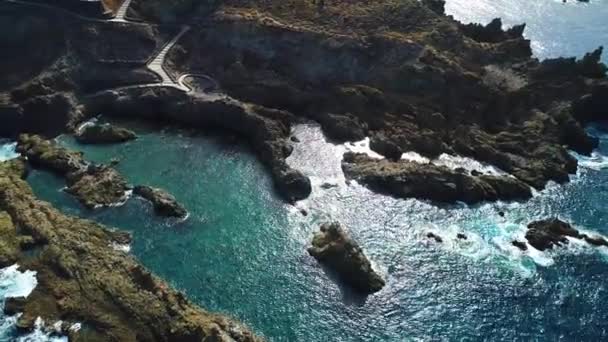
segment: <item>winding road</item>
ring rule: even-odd
[[[150,59],[146,66],[151,71],[160,77],[160,82],[134,85],[113,88],[97,92],[96,94],[112,90],[117,90],[139,88],[162,87],[171,87],[186,92],[195,92],[194,88],[188,86],[184,81],[188,78],[204,78],[213,84],[213,90],[219,89],[218,82],[209,76],[201,74],[184,74],[177,78],[177,82],[167,72],[164,67],[166,56],[183,35],[187,33],[191,28],[187,25],[183,25],[179,33],[171,40],[165,44],[154,58]],[[105,23],[110,22],[124,23],[136,25],[154,25],[156,24],[141,22],[135,22],[128,19],[126,15],[131,4],[132,0],[124,0],[116,12],[112,19],[106,20],[84,16],[78,13],[62,8],[50,5],[40,3],[21,0],[1,0],[1,1],[14,4],[41,7],[55,11],[59,11],[84,21]],[[217,93],[213,96],[223,96]]]

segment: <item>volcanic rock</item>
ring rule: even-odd
[[[162,189],[139,185],[134,187],[133,193],[142,197],[148,200],[153,204],[154,210],[158,215],[170,217],[177,217],[181,218],[187,216],[187,211],[182,205],[178,203],[174,196],[163,190]]]
[[[76,132],[75,137],[77,141],[83,144],[105,144],[120,143],[136,139],[137,135],[133,131],[120,127],[109,124],[89,124],[91,125],[86,125]]]
[[[357,243],[351,239],[339,223],[334,223],[321,224],[320,232],[315,233],[312,244],[308,249],[309,254],[336,273],[339,277],[356,290],[362,293],[371,293],[379,291],[385,284],[384,280],[373,270],[371,264]]]

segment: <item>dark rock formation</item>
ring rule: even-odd
[[[532,197],[530,187],[524,183],[514,178],[502,176],[491,176],[487,175],[471,176],[453,171],[446,167],[429,164],[422,164],[403,160],[398,162],[374,159],[362,154],[348,152],[343,156],[342,169],[347,177],[359,181],[374,190],[401,198],[413,198],[452,203],[458,201],[462,201],[469,204],[485,201],[506,200],[522,200]]]
[[[553,248],[555,246],[560,246],[568,243],[567,237],[570,237],[584,240],[591,245],[598,246],[608,246],[608,242],[605,238],[598,236],[592,237],[581,233],[569,224],[556,218],[555,218],[532,222],[528,226],[528,230],[526,234],[526,238],[529,244],[542,251]]]
[[[84,158],[82,153],[71,151],[58,145],[52,141],[46,140],[39,136],[23,134],[18,139],[17,151],[26,157],[32,166],[53,172],[65,178],[67,185],[66,191],[76,197],[82,204],[91,209],[100,206],[109,206],[126,200],[126,193],[130,188],[125,179],[114,169],[106,166],[90,164]]]
[[[458,233],[457,236],[457,238],[463,240],[467,240],[468,238],[465,234],[461,233]]]
[[[86,144],[105,144],[120,143],[136,139],[137,135],[133,131],[120,127],[109,124],[90,124],[84,126],[76,132],[74,136],[79,143]]]
[[[443,239],[439,236],[431,232],[427,233],[426,237],[433,240],[438,243],[442,243],[443,241]]]
[[[339,223],[327,223],[322,225],[319,232],[315,233],[311,247],[307,249],[309,253],[322,264],[326,265],[348,284],[356,290],[363,293],[371,293],[379,291],[385,284],[384,280],[372,269],[371,264],[357,243],[350,238]]]
[[[181,218],[187,216],[187,211],[182,205],[178,203],[174,196],[161,189],[138,185],[140,186],[134,186],[133,193],[142,197],[149,201],[153,204],[154,210],[158,215],[164,216]]]
[[[15,237],[30,237],[42,252],[34,254],[17,252],[15,261],[24,269],[36,271],[38,284],[26,300],[14,309],[24,313],[17,322],[18,330],[31,330],[38,315],[48,322],[61,320],[74,322],[86,322],[86,334],[69,332],[71,341],[236,341],[248,342],[261,341],[244,327],[229,318],[207,312],[193,304],[181,294],[137,263],[134,258],[111,247],[116,243],[124,243],[126,235],[108,229],[91,221],[64,215],[47,203],[37,200],[27,183],[23,179],[25,167],[22,161],[17,160],[0,164],[0,218],[7,217],[20,229],[13,229],[11,234]],[[0,241],[15,250],[20,248],[4,236]],[[0,260],[5,258],[4,249],[0,248]],[[8,221],[0,219],[0,228]]]
[[[494,18],[491,22],[484,26],[484,25],[473,23],[464,25],[462,23],[460,27],[465,35],[479,42],[497,43],[503,41],[511,39],[518,39],[522,38],[525,28],[525,24],[515,26],[505,31],[502,28],[502,22],[500,18]]]
[[[523,251],[526,251],[528,248],[526,243],[524,242],[518,241],[514,240],[516,241],[512,241],[512,245],[518,248]]]
[[[554,246],[558,246],[569,243],[566,237],[582,238],[581,234],[569,224],[558,219],[554,218],[545,220],[532,222],[528,225],[528,229],[526,236],[528,243],[537,249],[543,251],[547,249],[550,249]]]
[[[10,316],[11,316],[24,311],[24,309],[26,302],[26,298],[24,297],[12,297],[6,299],[4,305],[4,314]]]

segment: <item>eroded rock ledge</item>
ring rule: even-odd
[[[347,234],[342,226],[338,222],[322,224],[319,232],[315,233],[311,247],[307,249],[310,254],[321,263],[326,265],[351,287],[362,293],[371,293],[379,291],[385,285],[385,281],[373,270],[370,262],[364,254],[360,246]]]
[[[529,186],[513,177],[486,175],[470,175],[453,170],[446,167],[429,164],[423,164],[405,160],[397,161],[390,161],[386,159],[378,160],[363,154],[349,152],[344,155],[342,169],[347,177],[358,181],[379,192],[402,198],[415,198],[450,203],[461,201],[470,204],[486,201],[507,200],[523,200],[531,197],[532,193]]]
[[[21,134],[18,139],[17,151],[27,158],[31,165],[57,174],[65,178],[67,186],[66,191],[74,196],[85,206],[90,209],[102,206],[108,206],[122,202],[127,199],[127,193],[131,188],[123,177],[113,168],[103,165],[97,165],[87,162],[84,158],[82,153],[71,151],[58,145],[59,144],[36,135]]]
[[[0,229],[3,234],[0,243],[0,268],[17,262],[22,268],[37,271],[38,285],[18,310],[24,310],[18,325],[25,329],[29,328],[36,317],[40,316],[48,322],[64,321],[84,323],[87,334],[69,331],[70,341],[231,341],[260,341],[247,328],[224,316],[209,313],[194,305],[183,296],[136,262],[132,257],[113,248],[114,244],[129,243],[129,234],[114,231],[93,222],[64,215],[47,203],[37,200],[26,182],[22,178],[25,172],[24,161],[18,160],[0,164]],[[24,253],[34,249],[37,253]],[[24,244],[19,241],[30,241]]]
[[[86,144],[109,144],[126,142],[137,138],[137,135],[132,131],[125,128],[115,126],[111,124],[87,124],[75,132],[74,137],[79,143]]]
[[[525,237],[530,245],[537,249],[542,251],[553,248],[554,246],[558,247],[569,243],[568,237],[583,240],[589,244],[595,246],[604,246],[608,247],[608,241],[604,238],[600,236],[590,236],[580,232],[568,223],[555,218],[552,218],[533,222],[528,225],[528,230]],[[513,244],[523,250],[525,245],[523,245],[520,241]]]

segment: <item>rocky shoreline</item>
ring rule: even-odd
[[[605,64],[600,63],[601,48],[582,57],[539,61],[532,56],[530,42],[523,37],[524,25],[504,30],[499,20],[486,25],[465,25],[444,14],[443,0],[365,1],[190,1],[133,0],[126,16],[138,22],[103,20],[103,15],[88,17],[89,9],[64,0],[56,0],[57,7],[15,2],[0,2],[1,46],[5,47],[9,62],[0,64],[0,137],[19,137],[19,150],[31,165],[53,171],[65,178],[70,192],[89,208],[120,202],[131,186],[111,167],[88,164],[81,154],[59,148],[47,139],[62,133],[75,132],[81,123],[102,113],[108,116],[177,124],[200,129],[228,129],[247,139],[274,179],[277,191],[290,203],[307,198],[313,190],[309,178],[285,162],[292,150],[291,127],[302,120],[319,121],[325,134],[335,142],[354,141],[369,137],[371,148],[387,158],[375,161],[363,155],[345,154],[344,173],[379,192],[440,202],[514,200],[530,198],[532,188],[542,190],[549,181],[564,183],[577,169],[577,162],[567,150],[589,155],[599,142],[585,133],[584,124],[607,119],[608,89]],[[26,169],[22,161],[0,164],[0,225],[7,238],[0,241],[0,266],[16,262],[39,273],[39,286],[23,305],[22,328],[30,327],[37,314],[51,320],[83,321],[92,327],[91,336],[71,336],[74,340],[157,341],[254,341],[259,339],[232,320],[202,311],[123,253],[110,248],[113,242],[125,242],[129,238],[94,223],[66,216],[35,198],[22,178]],[[411,150],[431,159],[444,153],[465,156],[497,167],[511,176],[468,175],[440,167],[416,164],[400,160],[402,154]],[[543,249],[563,242],[571,231],[534,227],[528,240]],[[178,83],[181,76],[197,73],[207,75],[218,84],[213,94],[186,90]],[[383,284],[364,256],[357,259],[356,268],[368,270],[355,276],[354,283],[367,276],[366,292],[377,291]],[[118,13],[118,1],[103,1],[104,12]],[[171,50],[161,53],[178,31],[184,33]],[[157,194],[148,198],[160,205],[170,198]],[[156,71],[148,66],[159,55],[163,57]],[[38,250],[35,258],[25,258],[25,250]],[[322,249],[326,241],[321,236],[316,247]],[[321,257],[321,249],[310,253]]]
[[[131,240],[128,234],[112,230],[90,221],[72,217],[62,214],[47,203],[37,200],[24,180],[25,166],[22,160],[0,163],[0,228],[4,234],[0,246],[0,268],[17,263],[23,268],[36,271],[38,284],[32,293],[18,308],[24,312],[17,325],[22,329],[30,329],[38,315],[48,322],[60,321],[87,324],[86,334],[66,330],[71,341],[257,341],[261,340],[239,324],[224,316],[209,313],[194,305],[178,292],[137,263],[131,256],[113,248],[113,244],[125,244]]]

